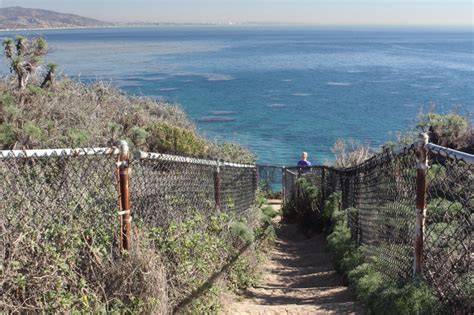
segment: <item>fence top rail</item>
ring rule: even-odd
[[[387,154],[395,156],[401,155],[414,150],[415,144],[411,144],[394,150],[386,150],[373,156],[373,157],[361,163],[361,164],[346,168],[337,168],[330,166],[315,165],[307,167],[292,166],[288,167],[283,167],[284,170],[293,170],[297,171],[301,169],[305,169],[308,170],[321,168],[344,172],[356,169],[360,167],[373,159],[375,159]],[[431,153],[439,155],[444,157],[463,161],[470,164],[474,164],[474,155],[464,152],[448,148],[438,145],[432,143],[428,143],[427,148]]]
[[[214,166],[218,166],[222,167],[225,166],[241,168],[254,168],[257,166],[254,164],[245,164],[226,162],[215,160],[202,159],[189,157],[180,156],[158,153],[154,153],[139,151],[139,159],[150,159],[164,161],[186,163],[203,165]]]
[[[429,151],[429,152],[448,158],[450,158],[463,161],[470,164],[474,164],[474,155],[470,154],[460,151],[452,149],[437,145],[436,144],[428,143],[427,147]]]
[[[294,172],[288,169],[285,169],[285,172],[287,172],[293,175],[298,175],[298,173],[296,172]]]
[[[119,155],[119,149],[115,147],[108,148],[82,148],[74,149],[70,148],[60,149],[48,149],[26,150],[0,150],[0,160],[4,159],[27,158],[51,157],[64,156],[83,156],[106,155]]]
[[[338,170],[344,170],[342,169],[338,169],[334,167],[330,166],[320,165],[314,165],[305,167],[297,166],[282,167],[283,170],[288,171],[296,171],[303,170],[320,169],[328,169],[340,171]]]
[[[286,167],[284,166],[269,164],[257,164],[258,168],[259,167],[271,168],[282,169]]]
[[[116,147],[111,147],[109,148],[81,148],[75,149],[71,148],[57,149],[18,150],[0,150],[0,160],[23,158],[42,158],[64,156],[88,156],[111,155],[116,155],[120,154],[120,149]],[[257,166],[253,164],[244,164],[218,161],[214,160],[201,159],[188,157],[171,155],[158,153],[152,153],[141,151],[140,150],[137,157],[140,159],[155,159],[164,161],[177,162],[223,167],[227,166],[231,167],[248,168],[254,168]]]

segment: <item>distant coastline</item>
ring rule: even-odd
[[[195,27],[266,27],[310,28],[328,30],[341,30],[362,31],[446,31],[472,32],[471,28],[467,26],[413,26],[409,27],[405,26],[382,26],[376,25],[372,26],[368,25],[367,26],[333,25],[285,24],[267,23],[237,23],[233,24],[217,23],[138,23],[136,24],[117,24],[90,26],[74,26],[60,27],[30,28],[0,28],[0,32],[14,32],[37,31],[73,30],[98,29],[142,28],[161,27],[184,27],[188,26]]]

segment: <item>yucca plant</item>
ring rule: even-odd
[[[42,38],[37,38],[31,41],[29,41],[26,37],[18,36],[14,39],[8,38],[3,41],[4,52],[5,56],[10,63],[10,71],[17,76],[18,84],[18,88],[21,90],[25,89],[31,77],[33,77],[43,61],[43,57],[46,55],[48,46],[46,41]],[[45,79],[49,77],[48,82],[52,82],[52,78],[57,67],[48,67],[48,73]]]

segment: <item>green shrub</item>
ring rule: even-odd
[[[257,279],[254,272],[255,267],[250,260],[249,256],[240,256],[230,269],[229,276],[229,285],[232,290],[244,289],[255,284]]]
[[[84,130],[70,129],[67,135],[68,139],[68,142],[71,143],[72,147],[84,147],[89,139],[89,135],[87,131]]]
[[[430,141],[436,144],[456,149],[463,148],[470,140],[472,131],[472,127],[468,117],[464,117],[454,113],[444,114],[428,113],[419,117],[418,127],[430,131]]]
[[[261,210],[264,215],[265,216],[271,219],[277,216],[278,213],[270,206],[265,206],[267,207],[263,207],[262,210]]]
[[[257,197],[256,204],[258,208],[262,208],[267,202],[267,200],[264,193],[260,189],[257,193]]]
[[[297,206],[295,197],[292,197],[290,200],[285,202],[282,207],[282,216],[287,220],[292,221],[296,219],[296,208]]]
[[[282,209],[283,215],[286,219],[298,221],[303,227],[320,229],[323,225],[320,206],[321,196],[319,189],[313,184],[305,178],[298,178],[296,185],[296,192],[293,193],[290,201],[286,202]]]
[[[432,288],[431,288],[423,282],[413,282],[406,285],[402,288],[400,297],[398,298],[397,303],[398,314],[436,314],[440,312],[441,307],[440,303],[435,294]]]
[[[348,279],[350,284],[355,287],[356,283],[363,277],[368,274],[374,271],[374,269],[372,265],[368,263],[363,263],[355,268],[349,272],[348,273]]]
[[[28,138],[30,142],[38,142],[42,140],[43,134],[42,130],[32,122],[30,121],[29,121],[24,124],[23,128],[23,132]]]
[[[218,314],[220,310],[221,310],[223,306],[220,297],[222,290],[220,286],[216,285],[211,285],[206,291],[203,295],[196,298],[186,307],[178,313],[187,314]]]
[[[350,230],[343,219],[337,222],[333,231],[328,237],[328,246],[337,259],[336,264],[337,271],[347,274],[348,280],[358,300],[364,305],[364,310],[368,314],[438,314],[441,308],[438,300],[432,289],[422,282],[408,282],[399,284],[385,280],[380,272],[376,270],[375,264],[380,271],[390,267],[378,264],[377,256],[385,253],[384,249],[380,249],[380,254],[375,253],[372,251],[374,263],[368,263],[363,250],[355,247],[351,240]],[[408,249],[410,254],[412,249],[410,246],[403,246],[393,247],[387,250],[394,251],[396,256],[399,251],[401,257],[405,257]]]
[[[355,292],[357,297],[361,302],[365,304],[369,304],[378,298],[378,296],[385,282],[382,276],[379,272],[371,270],[366,274],[359,279],[355,284]]]
[[[1,123],[0,126],[0,143],[2,143],[5,149],[6,148],[11,148],[16,142],[17,138],[17,134],[18,132],[16,128],[13,124],[7,123]]]
[[[185,129],[171,125],[167,123],[154,123],[156,124],[149,125],[146,130],[148,132],[147,145],[151,151],[157,151],[162,153],[183,154],[189,156],[197,156],[202,157],[206,155],[207,148],[204,140],[197,136],[194,130]]]
[[[17,107],[13,104],[9,104],[4,107],[3,110],[6,120],[10,121],[15,122],[20,118],[22,117],[22,111]]]
[[[428,223],[441,222],[449,222],[457,215],[461,213],[465,210],[462,204],[458,202],[454,202],[446,199],[440,198],[434,198],[429,201],[427,207],[427,219]]]
[[[343,259],[344,255],[352,249],[353,249],[353,244],[351,238],[351,232],[349,228],[348,228],[346,224],[339,224],[335,226],[333,231],[327,238],[328,247],[334,254],[337,262]]]
[[[402,314],[411,314],[415,315],[422,314],[439,314],[441,311],[441,306],[432,289],[423,282],[412,282],[404,284],[402,283],[386,282],[379,290],[379,294],[373,295],[371,299],[367,301],[367,314],[391,314],[395,315]]]
[[[364,254],[360,249],[353,247],[353,248],[344,254],[342,259],[336,264],[336,266],[338,270],[337,271],[341,273],[346,274],[360,265],[364,263],[365,259],[365,255]]]
[[[325,203],[322,216],[324,220],[330,223],[331,222],[333,218],[333,214],[335,213],[339,214],[341,209],[341,199],[342,195],[339,191],[335,193],[331,194],[325,202]],[[338,215],[335,216],[338,217]]]
[[[13,99],[12,95],[7,91],[0,93],[0,108],[3,108],[9,106],[14,106],[15,104],[14,97]]]
[[[133,127],[132,127],[128,133],[129,133],[129,137],[132,141],[135,146],[140,146],[146,143],[149,133],[143,128],[137,127],[139,126],[135,126]]]
[[[246,243],[251,243],[256,239],[252,230],[246,223],[239,221],[237,222],[233,222],[230,226],[230,231],[232,235],[236,238],[237,238]]]
[[[431,164],[428,170],[427,175],[428,185],[433,185],[437,183],[441,183],[442,184],[446,179],[446,167],[440,164],[434,163],[432,164]]]

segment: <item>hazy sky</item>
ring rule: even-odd
[[[472,0],[419,0],[415,1],[401,0],[0,0],[0,7],[17,6],[36,8],[50,9],[62,12],[73,13],[109,21],[142,21],[165,22],[224,22],[228,21],[243,22],[298,23],[303,24],[332,25],[391,25],[472,26],[473,21],[474,7]]]

